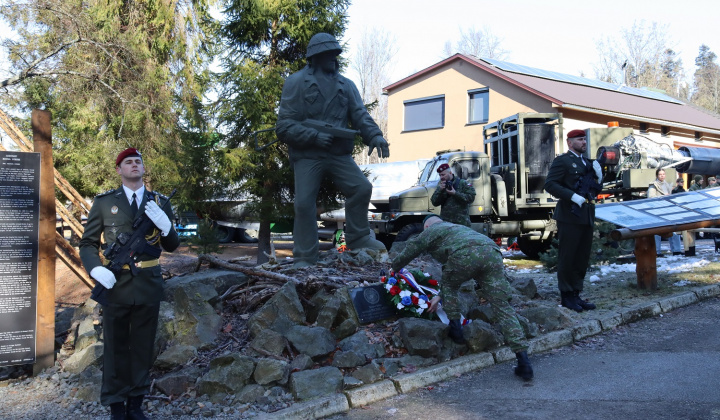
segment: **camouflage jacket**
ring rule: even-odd
[[[499,252],[499,248],[492,239],[467,227],[446,222],[433,224],[417,236],[407,241],[406,246],[393,260],[392,267],[394,271],[398,271],[423,252],[427,252],[438,261],[443,264],[463,264],[470,266],[464,260],[483,257],[484,252],[478,252],[478,247],[489,247]]]
[[[455,195],[451,195],[447,193],[446,189],[437,187],[431,198],[431,203],[435,206],[441,206],[440,217],[445,221],[470,227],[470,223],[468,206],[475,200],[476,193],[474,188],[469,181],[461,179],[457,177],[453,177],[452,184],[455,191]]]

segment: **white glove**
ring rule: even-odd
[[[153,222],[157,228],[161,231],[163,236],[167,236],[172,226],[171,222],[168,217],[166,213],[153,201],[149,201],[146,205],[145,213]]]
[[[597,176],[598,182],[601,182],[603,178],[602,177],[602,172],[600,164],[595,160],[594,162],[593,160],[593,168]]]
[[[96,280],[101,284],[108,289],[112,288],[116,282],[116,279],[114,273],[108,269],[102,266],[96,266],[90,271],[90,276]]]
[[[585,199],[583,199],[580,195],[576,194],[573,194],[572,198],[571,196],[571,201],[572,201],[578,205],[578,206],[582,207],[583,204],[585,204]]]

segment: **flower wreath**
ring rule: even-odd
[[[436,315],[427,311],[430,300],[439,293],[437,280],[432,279],[430,275],[418,270],[410,271],[404,268],[395,273],[391,271],[387,277],[384,272],[381,275],[380,281],[384,283],[386,291],[390,294],[392,302],[400,314],[431,319]]]

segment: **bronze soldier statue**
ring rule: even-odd
[[[388,144],[379,128],[367,111],[356,87],[352,81],[340,75],[337,57],[343,50],[332,34],[318,33],[311,38],[307,50],[308,66],[288,77],[284,84],[276,129],[278,139],[288,144],[291,163],[295,174],[295,217],[293,234],[294,244],[294,268],[316,265],[318,254],[318,245],[316,201],[322,179],[328,174],[345,196],[346,234],[347,247],[352,250],[364,248],[385,249],[383,244],[371,237],[367,214],[372,190],[372,186],[352,158],[355,134],[359,132],[370,153],[377,148],[379,157],[384,158],[389,157]]]

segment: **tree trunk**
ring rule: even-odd
[[[270,240],[271,236],[270,227],[270,221],[266,220],[261,220],[260,224],[260,228],[258,234],[258,242],[257,263],[258,265],[269,261],[267,254],[270,254],[271,249],[270,246]]]

